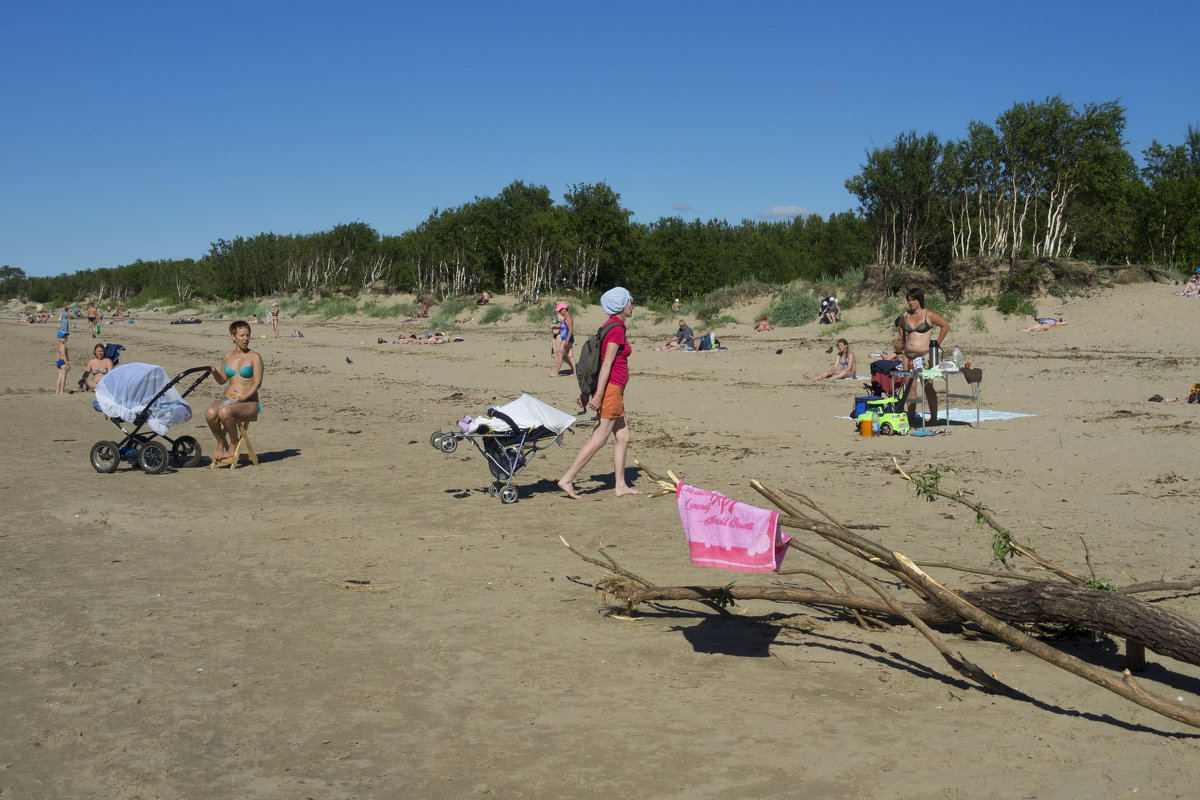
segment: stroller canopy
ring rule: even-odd
[[[527,394],[522,394],[518,399],[502,406],[498,406],[497,410],[507,415],[522,429],[531,429],[541,426],[557,434],[563,432],[576,422],[576,418]],[[502,422],[500,426],[493,426],[496,430],[506,427]]]
[[[132,422],[144,409],[149,411],[147,425],[159,435],[166,435],[168,428],[188,421],[192,417],[190,406],[173,386],[162,392],[171,381],[163,367],[144,363],[127,363],[113,369],[96,385],[96,405],[106,416]]]

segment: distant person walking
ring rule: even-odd
[[[94,302],[89,304],[86,314],[88,322],[88,326],[92,334],[92,338],[97,338],[99,331],[99,326],[98,322],[99,314]]]
[[[555,343],[555,366],[549,376],[554,377],[560,376],[562,364],[565,358],[571,369],[570,375],[574,376],[576,372],[576,361],[571,351],[574,339],[574,333],[573,318],[569,311],[569,305],[565,302],[559,302],[556,308],[559,320],[558,327],[558,333]]]
[[[70,316],[68,307],[64,305],[60,317],[60,331],[67,333],[69,333],[69,324]]]
[[[274,303],[271,308],[270,315],[271,322],[275,338],[279,338],[280,335],[279,330],[279,321],[280,309],[278,303]]]
[[[601,307],[610,315],[608,322],[617,323],[604,334],[603,353],[595,394],[590,398],[581,396],[580,401],[599,413],[594,432],[582,447],[568,470],[558,482],[559,487],[572,499],[581,499],[574,489],[573,482],[580,471],[605,444],[611,432],[613,436],[614,492],[616,496],[644,494],[629,486],[625,479],[625,462],[631,433],[624,415],[623,394],[629,378],[628,359],[630,348],[626,335],[626,323],[632,315],[634,304],[630,293],[622,287],[615,287],[601,296]]]

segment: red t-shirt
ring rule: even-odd
[[[609,375],[609,383],[623,387],[627,385],[629,377],[628,362],[628,355],[630,351],[630,346],[625,335],[625,324],[620,318],[614,315],[605,324],[616,322],[617,324],[608,330],[603,339],[603,346],[601,350],[603,364],[603,355],[607,352],[609,343],[615,342],[621,345]]]

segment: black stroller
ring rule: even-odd
[[[93,406],[107,417],[125,434],[119,442],[109,440],[96,442],[91,449],[89,459],[96,472],[113,473],[123,460],[139,467],[147,474],[158,474],[164,471],[171,459],[180,467],[194,466],[202,459],[199,441],[189,435],[172,438],[167,435],[170,426],[189,421],[192,412],[185,398],[211,373],[208,366],[191,368],[168,380],[166,371],[162,367],[148,364],[131,363],[112,369],[97,385]],[[174,387],[189,376],[199,376],[181,393]],[[160,436],[170,447],[157,440]],[[128,431],[125,424],[133,425]]]
[[[485,416],[475,419],[467,416],[456,423],[458,430],[450,432],[435,431],[429,440],[433,447],[447,454],[455,452],[460,440],[470,441],[484,457],[494,480],[488,492],[505,504],[517,503],[519,496],[513,479],[523,471],[538,451],[556,443],[562,446],[563,438],[577,418],[524,393],[519,399],[503,406],[489,408]]]

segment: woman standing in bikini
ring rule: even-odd
[[[263,362],[260,354],[250,350],[251,328],[247,322],[239,320],[230,324],[229,329],[234,349],[224,354],[221,366],[210,366],[211,374],[220,385],[229,384],[222,398],[213,403],[205,412],[206,420],[218,445],[213,459],[219,461],[235,453],[239,444],[237,422],[255,418],[261,411],[258,394],[263,378]]]
[[[936,366],[928,363],[930,347],[933,336],[932,331],[935,326],[940,329],[936,341],[939,346],[949,330],[949,324],[942,316],[925,308],[925,294],[921,288],[912,288],[906,294],[908,308],[897,321],[898,334],[903,341],[905,357],[910,360],[920,357],[925,359],[927,369]],[[923,381],[926,397],[931,413],[931,420],[936,421],[938,408],[937,404],[936,387],[929,381]],[[916,418],[916,403],[909,400],[907,409],[910,418]],[[913,380],[906,391],[904,399],[908,401],[912,393]]]

